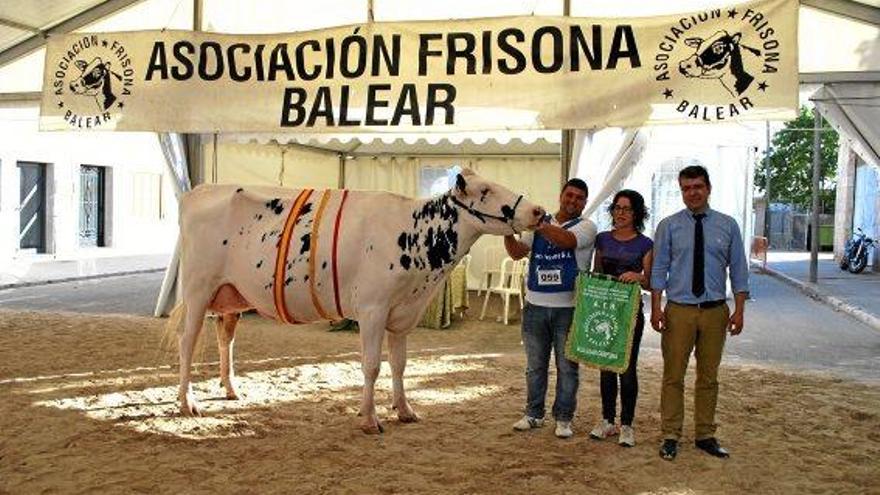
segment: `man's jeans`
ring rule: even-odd
[[[568,332],[573,318],[574,308],[554,308],[526,304],[523,314],[522,335],[527,357],[526,381],[527,385],[527,405],[526,414],[531,417],[542,419],[545,415],[545,399],[548,383],[548,370],[551,348],[555,353],[557,375],[555,399],[552,411],[556,421],[571,421],[576,410],[579,381],[578,364],[565,358],[565,345]]]

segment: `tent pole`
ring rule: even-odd
[[[811,231],[811,251],[809,273],[809,281],[812,283],[817,283],[818,260],[818,253],[820,241],[819,236],[820,194],[821,160],[820,154],[821,146],[821,134],[822,118],[817,105],[813,109],[815,129],[813,133],[813,145],[812,206]]]
[[[560,187],[563,187],[571,176],[574,130],[568,129],[563,129],[561,139],[561,182]],[[563,0],[563,16],[568,18],[571,14],[571,0]]]
[[[765,198],[764,235],[767,239],[768,249],[770,244],[770,230],[771,214],[770,209],[771,195],[771,168],[769,159],[771,151],[770,122],[765,120]]]
[[[338,156],[339,160],[338,175],[338,189],[345,189],[345,175],[346,161],[345,154],[339,152]]]

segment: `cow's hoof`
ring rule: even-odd
[[[382,426],[380,422],[371,423],[362,423],[361,427],[362,431],[366,434],[380,434],[384,432],[384,428]]]
[[[414,412],[410,412],[409,414],[405,414],[399,413],[398,418],[401,423],[412,423],[419,422],[421,418]]]
[[[181,415],[188,417],[193,417],[202,415],[197,402],[192,396],[191,394],[180,395],[180,411]]]
[[[237,394],[236,388],[231,382],[227,383],[223,383],[222,378],[220,385],[224,390],[226,399],[231,400],[237,400],[241,397]]]
[[[180,409],[181,415],[187,417],[198,417],[202,416],[201,411],[197,405],[193,403],[187,404],[181,404]]]
[[[240,397],[234,389],[227,389],[226,392],[226,399],[229,400],[238,400],[241,398]]]

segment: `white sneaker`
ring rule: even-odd
[[[609,422],[604,418],[589,434],[591,438],[598,440],[602,440],[613,436],[618,434],[618,430],[617,426]]]
[[[544,418],[535,418],[525,415],[513,425],[513,429],[519,431],[526,431],[534,428],[538,428],[543,427],[544,423]]]
[[[622,425],[620,429],[619,442],[618,440],[619,445],[626,447],[635,447],[634,429],[630,426],[626,425]]]
[[[559,438],[569,438],[573,436],[573,431],[571,427],[571,421],[556,421],[555,436]]]

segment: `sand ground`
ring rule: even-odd
[[[880,493],[880,388],[815,374],[783,372],[758,366],[722,365],[718,412],[719,436],[733,454],[729,460],[713,459],[692,447],[691,384],[687,388],[686,436],[678,459],[671,463],[658,458],[660,359],[649,352],[639,362],[641,391],[636,418],[637,447],[630,449],[588,439],[586,433],[599,417],[598,372],[582,368],[575,438],[565,441],[554,438],[552,426],[526,433],[513,432],[510,425],[520,416],[524,400],[524,361],[518,326],[466,320],[445,331],[418,329],[410,336],[407,383],[410,399],[423,421],[402,425],[390,409],[390,373],[385,363],[376,392],[386,433],[367,437],[357,427],[361,378],[356,333],[329,333],[325,324],[286,328],[251,315],[241,321],[235,348],[241,401],[225,401],[218,383],[213,328],[207,327],[201,338],[201,364],[197,369],[197,394],[206,410],[205,418],[181,418],[176,412],[176,355],[161,346],[164,321],[148,318],[1,311],[0,326],[0,493],[551,493],[761,494],[784,493]]]

